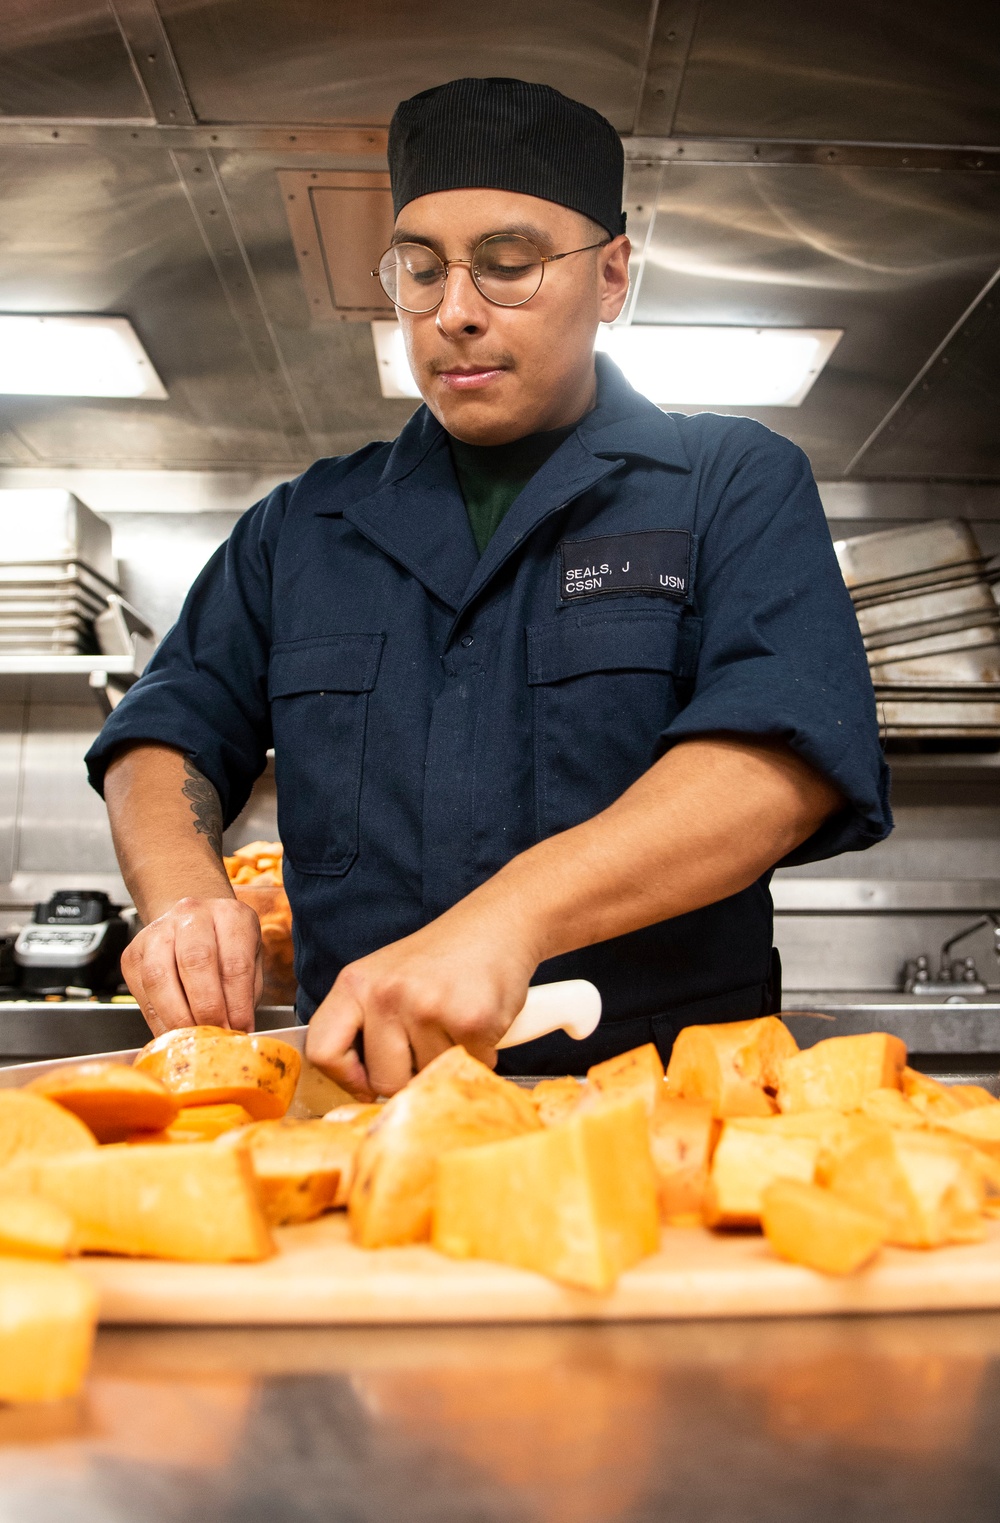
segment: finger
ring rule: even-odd
[[[406,1028],[400,1021],[366,1014],[364,1026],[364,1050],[369,1082],[375,1096],[392,1096],[407,1084],[415,1072],[414,1055]]]
[[[172,931],[165,928],[148,930],[141,950],[141,986],[143,993],[143,1014],[156,1035],[164,1031],[196,1024],[177,971]]]
[[[367,1101],[375,1099],[368,1076],[354,1045],[363,1023],[363,1011],[359,1001],[337,982],[327,997],[317,1008],[310,1021],[306,1041],[306,1058],[337,1082],[357,1099]]]
[[[141,955],[136,955],[130,946],[122,957],[122,976],[153,1036],[160,1035],[162,1029],[153,1005],[146,994],[141,977]]]
[[[195,1024],[228,1027],[228,1014],[220,967],[215,924],[212,914],[200,908],[179,914],[175,923],[174,946],[176,964],[186,999]]]
[[[231,1029],[249,1032],[254,1030],[256,1005],[263,982],[262,967],[262,949],[260,927],[256,914],[245,906],[234,903],[232,909],[224,901],[213,910],[219,970],[228,1025]]]
[[[427,1021],[421,1020],[408,1023],[407,1034],[415,1069],[419,1071],[457,1042],[461,1042],[461,1038],[452,1038],[439,1021]]]

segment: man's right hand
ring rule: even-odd
[[[153,1034],[191,1025],[213,1025],[241,1031],[253,1031],[255,1006],[261,995],[263,979],[260,924],[254,910],[231,897],[187,897],[181,899],[140,931],[122,955],[122,973]]]

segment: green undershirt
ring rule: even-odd
[[[452,459],[478,550],[482,554],[514,501],[533,476],[575,428],[575,424],[564,428],[533,434],[505,444],[493,446],[475,446],[449,436]]]

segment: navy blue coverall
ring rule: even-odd
[[[87,758],[95,788],[121,744],[144,740],[181,749],[218,790],[227,823],[239,814],[273,744],[286,885],[295,918],[300,1017],[307,1020],[344,965],[419,928],[483,882],[518,852],[603,810],[678,740],[717,732],[782,739],[836,784],[847,805],[786,860],[799,864],[872,845],[891,829],[887,784],[865,655],[807,459],[798,448],[750,419],[665,414],[633,391],[609,360],[598,356],[598,403],[518,496],[480,559],[440,424],[421,406],[395,442],[320,461],[249,510],[194,583],[180,616],[141,678],[110,717]],[[558,1034],[502,1054],[501,1072],[580,1072],[591,1062],[653,1039],[665,1055],[685,1023],[754,1017],[771,1009],[772,913],[767,875],[749,889],[702,909],[544,963],[534,981],[586,976],[602,991],[605,1016],[585,1045]]]

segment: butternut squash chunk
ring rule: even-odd
[[[704,1206],[705,1225],[716,1227],[753,1227],[759,1225],[764,1189],[777,1179],[793,1179],[808,1183],[813,1180],[820,1143],[819,1136],[789,1134],[772,1126],[768,1121],[748,1118],[726,1121],[714,1153]]]
[[[106,1061],[95,1061],[57,1069],[30,1082],[25,1092],[45,1096],[79,1118],[101,1143],[121,1141],[137,1130],[160,1130],[169,1126],[177,1116],[180,1104],[157,1079],[133,1067]]]
[[[909,1130],[924,1129],[928,1124],[927,1119],[899,1090],[892,1088],[877,1088],[865,1095],[858,1108],[860,1114],[893,1127]]]
[[[2,1194],[0,1198],[0,1256],[22,1256],[34,1258],[60,1260],[74,1251],[75,1235],[73,1219],[69,1213],[41,1197],[25,1194]]]
[[[241,1131],[228,1134],[220,1145],[246,1148],[251,1161],[264,1214],[270,1224],[279,1225],[309,1221],[335,1205],[342,1174],[350,1172],[361,1137],[347,1125],[328,1122],[322,1119],[285,1119],[256,1123]]]
[[[684,1027],[677,1036],[667,1069],[670,1092],[680,1098],[708,1100],[718,1118],[749,1116],[767,1117],[778,1109],[773,1097],[782,1060],[799,1051],[793,1035],[779,1018],[771,1016],[748,1021]]]
[[[1000,1102],[983,1086],[972,1084],[954,1084],[949,1087],[952,1094],[959,1098],[964,1107],[969,1110],[979,1108],[983,1106],[997,1106]]]
[[[248,1110],[240,1104],[226,1102],[197,1106],[188,1106],[180,1108],[174,1122],[167,1128],[167,1139],[171,1141],[211,1141],[221,1136],[251,1124],[252,1118]]]
[[[70,1112],[45,1097],[22,1090],[2,1090],[0,1094],[0,1169],[13,1160],[22,1156],[59,1154],[79,1149],[96,1149],[98,1145],[93,1133]]]
[[[502,1142],[449,1152],[438,1159],[432,1242],[438,1250],[451,1256],[487,1258],[546,1274],[567,1284],[599,1292],[611,1290],[619,1274],[659,1246],[656,1179],[649,1147],[647,1120],[643,1098],[635,1096],[583,1110],[560,1125]]]
[[[983,1177],[971,1149],[946,1137],[926,1131],[903,1131],[871,1125],[856,1130],[834,1153],[821,1159],[817,1171],[818,1181],[860,1210],[879,1215],[885,1223],[887,1241],[900,1246],[928,1248],[951,1242],[979,1241],[986,1233],[981,1215],[985,1190]]]
[[[279,1039],[260,1034],[245,1034],[208,1025],[171,1030],[152,1040],[135,1058],[135,1068],[154,1077],[184,1106],[229,1103],[241,1104],[255,1120],[276,1119],[285,1114],[293,1097],[301,1068],[301,1057],[295,1049]]]
[[[462,1047],[453,1047],[435,1059],[385,1104],[367,1132],[359,1152],[349,1202],[351,1229],[357,1243],[369,1248],[427,1240],[430,1234],[435,1162],[443,1154],[456,1148],[495,1142],[542,1128],[530,1096],[470,1056]]]
[[[638,1094],[643,1098],[648,1114],[651,1114],[664,1093],[664,1068],[655,1044],[649,1043],[614,1057],[590,1068],[587,1075],[587,1084],[601,1094],[627,1095]]]
[[[648,1121],[651,1153],[657,1178],[660,1210],[664,1221],[681,1224],[701,1219],[711,1160],[720,1125],[707,1101],[661,1097]]]
[[[214,1143],[197,1143],[182,1147],[113,1145],[72,1154],[25,1158],[0,1173],[0,1193],[28,1191],[67,1210],[74,1220],[80,1250],[191,1261],[218,1262],[265,1259],[274,1249],[259,1203],[252,1166],[243,1149],[223,1149]]]
[[[964,1110],[958,1115],[936,1119],[934,1123],[935,1127],[974,1146],[995,1159],[1000,1160],[1000,1105],[990,1104],[974,1109]]]
[[[881,1219],[852,1205],[814,1184],[790,1179],[779,1179],[768,1185],[762,1193],[761,1225],[770,1245],[780,1257],[828,1274],[844,1275],[853,1273],[870,1260],[885,1241],[887,1228]]]
[[[585,1086],[571,1076],[540,1081],[529,1093],[542,1126],[551,1126],[565,1120],[580,1104],[588,1092]]]
[[[0,1260],[0,1402],[41,1402],[61,1400],[75,1395],[83,1383],[91,1357],[97,1318],[97,1293],[85,1278],[66,1266],[6,1258]]]
[[[930,1120],[961,1114],[966,1107],[960,1095],[954,1092],[957,1086],[948,1086],[907,1066],[901,1075],[901,1086],[903,1094],[913,1106]]]
[[[144,1131],[134,1132],[125,1140],[132,1144],[157,1143],[186,1143],[211,1141],[230,1132],[255,1124],[249,1113],[240,1104],[220,1103],[201,1106],[180,1107],[173,1123],[166,1129],[154,1132]]]
[[[787,1058],[781,1065],[778,1098],[782,1112],[794,1112],[822,1108],[831,1108],[847,1111],[858,1109],[867,1094],[879,1088],[899,1088],[906,1058],[906,1046],[898,1037],[885,1033],[868,1034],[829,1038]]]
[[[363,1105],[355,1104],[336,1107],[322,1118],[324,1122],[336,1128],[341,1170],[339,1182],[333,1202],[334,1208],[347,1207],[361,1144],[382,1109],[382,1105]]]

